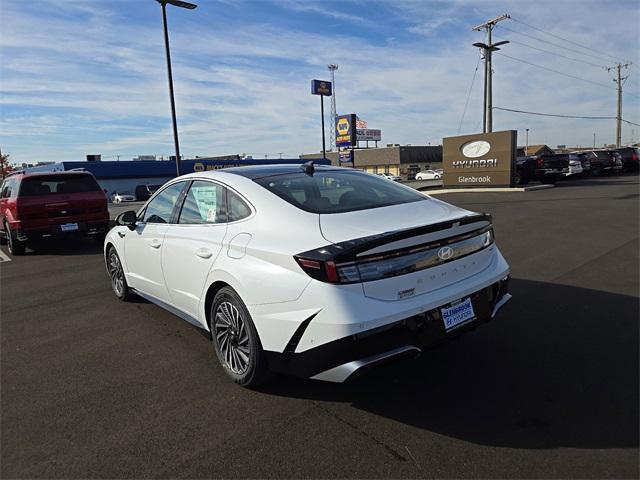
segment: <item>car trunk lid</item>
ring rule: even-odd
[[[320,216],[320,225],[323,236],[334,243],[339,253],[336,259],[336,265],[343,281],[362,282],[364,296],[387,301],[397,301],[423,294],[460,280],[484,269],[490,260],[490,245],[481,245],[482,237],[490,230],[491,220],[490,216],[471,212],[431,198],[426,201],[367,210]]]

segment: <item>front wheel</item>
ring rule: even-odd
[[[216,294],[211,308],[210,321],[210,327],[213,343],[217,357],[224,369],[226,374],[236,383],[245,387],[255,387],[267,380],[269,375],[263,350],[256,330],[250,315],[244,304],[237,293],[231,287],[224,287]]]
[[[122,301],[126,301],[130,299],[132,295],[130,291],[126,280],[121,262],[115,248],[114,247],[110,247],[107,254],[107,268],[111,281],[112,288],[116,296]]]
[[[602,176],[602,171],[600,167],[592,167],[590,171],[591,176],[595,177],[599,177]]]

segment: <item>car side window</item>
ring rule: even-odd
[[[178,224],[209,224],[226,223],[225,188],[218,184],[212,182],[195,180],[192,184],[185,198],[180,214]]]
[[[1,189],[0,192],[0,197],[3,198],[10,198],[12,195],[12,193],[15,189],[15,183],[16,183],[15,179],[7,179],[3,184]]]
[[[163,190],[147,205],[143,213],[142,223],[170,223],[172,215],[172,213],[186,182],[182,182],[174,183]]]
[[[249,206],[236,194],[232,190],[227,189],[227,211],[228,221],[231,222],[237,221],[245,218],[251,215],[251,210]]]

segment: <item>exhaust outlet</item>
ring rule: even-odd
[[[421,349],[415,346],[404,346],[399,348],[361,359],[352,361],[335,367],[315,375],[310,379],[339,383],[346,381],[349,377],[357,371],[365,367],[370,367],[382,363],[398,359],[399,357],[410,356],[416,358],[422,353]]]

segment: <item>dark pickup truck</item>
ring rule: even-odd
[[[520,185],[526,185],[532,180],[537,180],[545,184],[554,184],[560,179],[569,173],[569,154],[555,154],[553,155],[527,156],[517,158],[516,163],[515,184]]]
[[[593,176],[599,176],[606,174],[619,173],[623,168],[623,163],[620,155],[615,155],[614,151],[606,150],[593,150],[593,151],[584,152],[586,157],[590,162],[591,167],[590,174]]]

